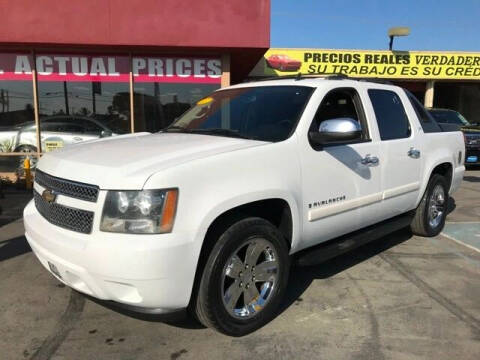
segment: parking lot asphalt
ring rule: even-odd
[[[281,312],[271,323],[254,333],[241,338],[231,338],[201,327],[191,319],[167,324],[152,318],[134,317],[96,303],[62,285],[39,264],[23,236],[23,225],[21,219],[0,227],[0,359],[251,359],[470,359],[480,359],[480,249],[475,248],[478,223],[480,219],[480,170],[467,171],[461,190],[454,195],[445,233],[433,238],[416,237],[403,230],[362,247],[354,251],[317,266],[293,269],[287,296]]]

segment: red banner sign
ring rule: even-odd
[[[132,71],[135,82],[159,82],[182,83],[220,83],[221,73],[221,63],[219,59],[209,58],[163,57],[133,57],[131,65],[129,58],[124,56],[106,56],[60,55],[38,54],[35,59],[38,81],[70,81],[103,82],[128,82],[130,71]],[[0,80],[32,80],[33,58],[27,54],[0,54]]]
[[[7,53],[5,54],[0,54],[0,80],[27,80],[32,81],[32,76],[31,65],[33,62],[32,57],[28,54],[17,54]]]
[[[192,82],[201,83],[220,83],[221,73],[221,63],[219,59],[179,58],[168,58],[134,57],[132,60],[132,69],[135,82],[183,82],[188,83]]]
[[[36,56],[36,62],[37,76],[39,81],[76,81],[99,82],[129,82],[129,58],[117,56],[92,56],[70,55],[48,55],[40,54]]]

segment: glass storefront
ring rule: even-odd
[[[77,55],[39,54],[36,58],[37,71],[39,112],[42,150],[46,152],[84,141],[127,133],[131,131],[129,87],[129,58],[120,56],[81,56]]]
[[[0,173],[6,173],[17,172],[24,160],[24,156],[16,156],[11,153],[17,153],[28,152],[32,150],[36,141],[36,134],[26,130],[34,123],[33,79],[30,69],[26,68],[23,74],[17,74],[20,70],[22,61],[31,63],[31,57],[27,54],[4,54],[0,53]],[[17,58],[20,59],[19,63],[16,62]],[[9,156],[2,155],[2,153]]]
[[[28,134],[22,133],[25,127],[34,123],[33,88],[32,81],[10,81],[0,81],[0,151],[4,153],[9,153],[21,151],[21,148],[35,139],[28,139]]]
[[[170,124],[199,100],[220,87],[221,67],[220,60],[211,58],[200,58],[196,59],[169,57],[133,57],[132,62],[132,68],[134,80],[134,99],[135,131],[143,131],[156,132]]]
[[[183,84],[161,83],[135,83],[134,91],[135,115],[135,131],[141,131],[156,132],[169,125],[199,100],[219,88],[219,85],[211,84]]]
[[[63,54],[47,54],[39,53],[35,56],[21,53],[0,53],[0,173],[17,172],[22,165],[27,151],[35,164],[34,153],[51,151],[72,144],[98,138],[142,131],[156,132],[167,126],[199,100],[220,87],[221,63],[218,58],[138,57],[103,55]],[[37,129],[35,121],[34,78],[31,71],[36,68],[37,75],[38,114],[40,129]],[[37,144],[37,132],[41,140]],[[133,87],[133,96],[129,93]],[[133,115],[131,104],[133,99]]]

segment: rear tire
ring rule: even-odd
[[[269,322],[275,315],[284,295],[288,281],[290,262],[287,245],[283,236],[276,227],[264,219],[251,217],[236,222],[228,228],[218,239],[210,254],[201,277],[197,295],[193,303],[193,309],[198,320],[207,327],[211,327],[224,334],[232,336],[242,336],[252,332]]]
[[[438,174],[434,174],[430,179],[426,190],[419,205],[415,211],[415,215],[410,227],[414,235],[426,237],[432,237],[438,235],[442,230],[444,226],[447,213],[448,203],[449,197],[447,180],[442,176]]]

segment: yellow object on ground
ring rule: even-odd
[[[26,157],[24,161],[25,178],[26,182],[26,188],[28,189],[32,189],[33,186],[32,177],[30,166],[30,158],[28,157]]]

